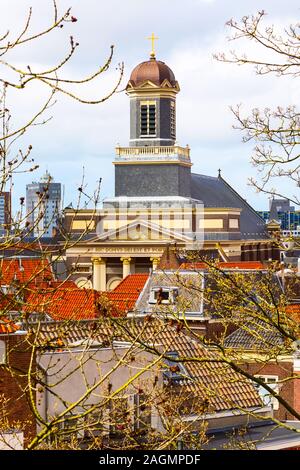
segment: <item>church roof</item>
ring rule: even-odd
[[[173,71],[163,62],[155,59],[151,59],[137,65],[133,70],[131,74],[129,82],[134,86],[138,86],[147,81],[150,81],[159,87],[166,79],[172,86],[176,86],[176,80]]]
[[[191,196],[192,198],[203,202],[205,208],[241,208],[240,224],[240,228],[242,239],[262,239],[269,238],[264,221],[250,205],[220,176],[218,177],[214,177],[197,174],[191,174]]]

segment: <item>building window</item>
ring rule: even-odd
[[[184,380],[190,380],[190,377],[186,369],[182,363],[178,362],[179,356],[177,351],[170,351],[165,355],[168,356],[164,359],[165,365],[163,375],[164,383],[169,384],[171,383],[176,384],[180,383]]]
[[[90,263],[73,263],[72,266],[74,270],[74,273],[88,273],[92,272],[92,267]]]
[[[111,437],[121,437],[124,435],[124,431],[128,425],[128,401],[127,397],[115,397],[110,400],[110,421],[109,432]]]
[[[232,229],[238,229],[239,227],[239,220],[237,219],[229,219],[229,228]]]
[[[67,414],[62,422],[58,423],[58,430],[59,428],[58,437],[64,438],[62,439],[67,440],[71,440],[72,436],[76,436],[78,438],[83,438],[84,436],[84,432],[85,428],[84,424],[84,420],[82,416],[76,417],[71,414]]]
[[[173,101],[171,101],[170,106],[170,131],[171,137],[175,139],[176,137],[176,113],[175,102]]]
[[[140,126],[141,136],[155,136],[156,134],[156,103],[154,102],[141,102],[140,111]]]
[[[88,439],[93,439],[96,437],[107,435],[109,432],[109,410],[107,409],[100,408],[88,413],[86,417],[85,422],[84,437]]]
[[[279,403],[277,399],[271,395],[270,394],[264,387],[259,385],[255,383],[255,385],[258,389],[258,391],[262,399],[264,404],[269,406],[270,405],[272,406],[273,410],[278,410],[279,408]],[[279,391],[278,376],[264,375],[256,375],[258,376],[255,376],[268,385],[271,389],[277,393],[279,393]]]
[[[137,431],[144,432],[148,431],[151,427],[151,399],[143,393],[139,393],[134,395],[134,430]]]
[[[4,341],[0,340],[0,364],[5,364],[6,362],[6,343]]]
[[[151,289],[149,301],[150,304],[158,304],[156,305],[165,304],[173,304],[175,303],[178,296],[178,288],[176,287],[155,287]]]

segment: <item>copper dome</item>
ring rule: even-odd
[[[134,86],[138,86],[148,80],[155,84],[155,85],[159,86],[165,81],[163,80],[168,80],[172,86],[176,86],[176,80],[174,74],[170,68],[163,62],[155,59],[151,59],[141,63],[135,67],[131,74],[130,79],[130,83]]]

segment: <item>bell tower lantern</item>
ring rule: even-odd
[[[156,59],[154,48],[154,37],[152,33],[152,49],[149,60],[140,63],[132,71],[126,90],[130,100],[130,136],[129,147],[117,147],[115,162],[115,196],[139,197],[172,196],[190,197],[190,181],[191,169],[190,152],[188,147],[182,148],[176,144],[176,96],[180,89],[173,72],[164,62]]]
[[[180,90],[179,86],[171,69],[162,61],[156,60],[154,52],[152,52],[149,60],[137,65],[132,72],[126,90],[127,93],[130,98],[130,146],[136,147],[149,145],[154,146],[167,146],[174,145],[176,140],[176,95]]]

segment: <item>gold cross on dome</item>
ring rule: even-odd
[[[155,40],[156,40],[160,39],[154,35],[154,34],[153,32],[151,36],[146,39],[151,40],[152,48],[150,55],[151,58],[155,59]]]

